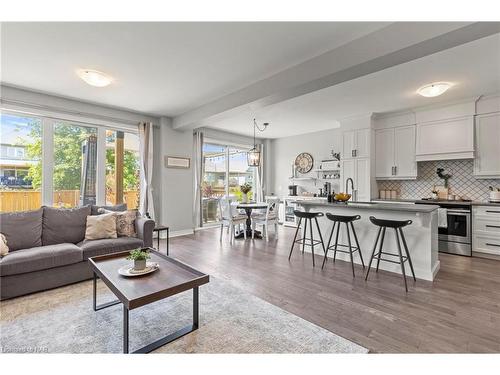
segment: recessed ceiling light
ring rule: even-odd
[[[435,97],[440,95],[447,91],[452,85],[451,83],[445,82],[436,82],[420,87],[417,91],[417,93],[425,97]]]
[[[106,74],[96,70],[88,69],[78,69],[77,72],[78,76],[88,84],[97,87],[104,87],[109,85],[113,80],[113,78]]]

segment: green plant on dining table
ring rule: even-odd
[[[143,250],[139,248],[131,251],[130,252],[126,259],[129,260],[139,261],[140,260],[145,260],[150,259],[150,255],[148,250]]]
[[[247,194],[251,191],[252,187],[252,185],[248,183],[243,183],[245,184],[240,185],[240,189],[243,194]]]

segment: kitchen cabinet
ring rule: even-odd
[[[370,129],[357,129],[359,130],[347,131],[343,133],[343,138],[342,142],[343,146],[343,151],[342,158],[344,159],[365,158],[370,156]]]
[[[497,112],[475,116],[475,127],[476,153],[474,163],[474,176],[478,178],[500,178],[500,112]]]
[[[416,128],[416,161],[440,160],[463,159],[472,159],[474,156],[474,121],[473,116],[465,116],[465,117],[435,121],[421,123],[417,123]]]
[[[500,206],[473,206],[473,228],[472,249],[473,253],[478,253],[475,255],[485,254],[489,255],[500,256]]]
[[[353,200],[362,201],[370,201],[371,197],[370,188],[370,158],[360,158],[358,159],[350,159],[342,161],[342,183],[341,190],[345,189],[346,180],[349,178],[353,178],[354,185]]]
[[[375,130],[375,171],[377,179],[415,179],[417,176],[417,172],[415,150],[415,125]]]

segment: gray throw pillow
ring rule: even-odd
[[[5,235],[8,245],[10,251],[41,246],[42,244],[42,223],[43,209],[41,208],[37,210],[18,212],[4,213],[0,214],[0,233]]]
[[[127,206],[126,202],[121,204],[108,206],[102,206],[92,205],[91,208],[91,215],[99,215],[99,209],[104,209],[109,211],[120,212],[125,211],[127,210]]]
[[[88,217],[91,213],[91,209],[89,205],[83,207],[66,209],[60,208],[44,207],[43,218],[42,242],[44,246],[49,245],[63,243],[77,243],[82,241],[85,236],[87,215]]]

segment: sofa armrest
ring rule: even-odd
[[[153,230],[155,226],[155,221],[151,219],[144,217],[138,217],[135,222],[136,230],[138,237],[143,240],[145,247],[152,247],[153,243]]]

